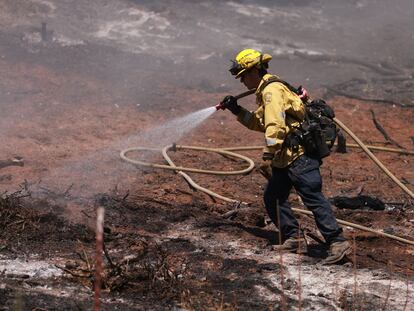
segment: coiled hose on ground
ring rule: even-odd
[[[188,183],[195,189],[202,191],[213,197],[232,203],[240,205],[240,201],[223,196],[201,186],[194,182],[186,172],[220,175],[237,175],[250,173],[254,167],[254,162],[249,158],[232,151],[241,151],[262,149],[262,146],[249,146],[229,148],[212,148],[176,145],[173,145],[164,147],[162,150],[155,148],[135,147],[122,150],[120,154],[121,158],[126,161],[135,165],[140,166],[164,169],[173,170],[185,178]],[[183,149],[203,151],[214,152],[227,156],[241,159],[248,163],[248,167],[242,170],[234,171],[225,171],[203,170],[194,168],[180,167],[176,166],[167,153],[171,150],[175,151]],[[347,127],[339,120],[335,118],[336,123],[358,143],[356,144],[347,144],[348,147],[357,147],[362,149],[398,186],[412,198],[414,198],[414,194],[393,175],[375,156],[369,149],[405,154],[414,155],[414,151],[409,151],[402,149],[397,149],[371,146],[367,146]],[[165,159],[169,165],[155,164],[132,159],[127,156],[131,152],[144,150],[161,151]],[[337,219],[338,223],[361,230],[373,233],[377,235],[396,240],[407,244],[414,245],[414,241],[406,239],[393,235],[339,219]],[[305,210],[296,208],[292,208],[293,212],[313,216],[312,212]]]

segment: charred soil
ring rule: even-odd
[[[277,310],[286,305],[328,309],[357,307],[366,310],[387,305],[413,307],[414,247],[346,227],[345,234],[356,245],[354,264],[326,268],[319,263],[327,253],[323,246],[311,241],[312,256],[281,255],[271,250],[271,245],[277,243],[277,233],[266,217],[261,198],[265,181],[257,171],[245,176],[229,177],[194,175],[194,179],[203,186],[226,196],[250,203],[229,220],[221,216],[235,207],[195,191],[179,176],[170,171],[143,169],[121,162],[119,150],[139,144],[139,140],[127,140],[164,121],[214,104],[226,94],[200,89],[187,89],[171,83],[159,85],[144,99],[137,100],[134,92],[123,93],[115,76],[105,77],[97,59],[114,52],[110,48],[101,48],[85,45],[57,53],[58,46],[43,44],[35,54],[17,47],[22,41],[2,33],[0,71],[10,73],[0,77],[2,107],[7,118],[2,117],[2,157],[23,156],[26,166],[3,168],[0,173],[0,188],[4,191],[0,203],[0,309],[61,310],[89,310],[93,301],[95,234],[95,211],[98,206],[105,206],[105,268],[103,278],[103,310],[152,310],[180,308],[200,310],[214,309]],[[326,197],[368,195],[385,201],[386,211],[335,209],[338,218],[411,239],[414,231],[414,203],[358,149],[349,149],[347,154],[335,153],[325,160],[321,169]],[[370,110],[374,110],[377,118],[398,143],[409,150],[413,150],[412,131],[413,109],[382,103],[365,102],[344,97],[330,97],[329,102],[335,109],[338,118],[348,125],[367,144],[390,146],[372,122]],[[178,143],[211,147],[261,145],[263,135],[243,129],[229,113],[218,112]],[[193,152],[171,154],[178,165],[192,167],[229,170],[239,169],[243,164],[220,156]],[[414,183],[413,156],[377,152],[379,159],[411,189]],[[301,216],[302,227],[318,235],[312,218]],[[312,286],[308,278],[325,278],[325,289]],[[83,55],[84,65],[71,66],[67,59],[76,59],[77,55]],[[260,163],[259,151],[242,152]],[[295,193],[291,197],[293,207],[303,207]],[[130,74],[132,80],[145,73]],[[242,104],[253,109],[247,98]],[[349,280],[346,284],[339,282],[337,278]]]

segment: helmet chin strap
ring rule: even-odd
[[[254,66],[259,69],[264,69],[263,56],[263,54],[261,54],[259,58],[259,62]]]

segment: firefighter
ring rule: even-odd
[[[265,145],[263,152],[262,159],[271,166],[271,174],[264,192],[264,205],[271,220],[278,227],[282,237],[282,244],[274,246],[274,248],[292,252],[306,252],[306,242],[300,230],[299,225],[291,209],[288,198],[293,186],[307,208],[312,211],[318,228],[329,247],[328,257],[323,260],[327,264],[339,263],[343,258],[351,253],[350,243],[343,237],[342,229],[337,222],[329,202],[322,193],[322,181],[319,168],[321,163],[319,159],[311,158],[304,153],[304,148],[300,145],[291,146],[287,141],[291,134],[300,124],[300,120],[304,120],[305,108],[301,98],[284,84],[276,81],[269,84],[269,80],[278,77],[267,73],[268,64],[272,57],[253,49],[245,49],[238,53],[230,69],[231,74],[241,81],[249,90],[255,89],[256,101],[258,107],[256,111],[251,112],[240,106],[235,97],[229,95],[223,99],[222,105],[236,115],[238,121],[249,129],[263,132],[265,137]]]

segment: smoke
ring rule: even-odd
[[[70,161],[63,166],[50,170],[42,177],[42,181],[38,188],[32,189],[33,193],[40,196],[44,195],[44,189],[55,189],[55,192],[63,193],[67,188],[66,199],[63,194],[59,199],[68,200],[77,199],[75,200],[89,201],[94,199],[94,194],[99,193],[104,193],[112,190],[133,176],[139,174],[136,167],[129,163],[121,162],[120,155],[121,150],[132,147],[146,147],[158,150],[153,152],[147,152],[136,155],[137,159],[151,163],[155,163],[162,160],[160,154],[161,149],[167,146],[180,141],[184,136],[192,131],[216,111],[215,107],[209,107],[168,121],[161,125],[146,130],[137,134],[125,137],[91,153]]]
[[[401,0],[390,5],[388,0],[341,0],[217,1],[196,2],[180,0],[157,1],[77,0],[75,6],[71,0],[0,0],[0,69],[8,73],[0,78],[0,125],[4,156],[20,154],[27,160],[24,173],[34,179],[42,177],[42,185],[63,191],[73,184],[70,192],[81,196],[107,190],[122,181],[135,182],[132,165],[119,161],[119,150],[137,145],[163,146],[179,140],[182,134],[192,130],[199,120],[195,115],[188,124],[179,119],[162,125],[160,116],[173,115],[171,111],[187,112],[191,98],[178,97],[174,90],[184,91],[197,90],[201,96],[207,93],[241,93],[241,85],[227,73],[229,62],[241,48],[256,48],[274,55],[269,70],[294,84],[303,84],[310,90],[356,79],[364,79],[364,86],[384,78],[384,74],[374,68],[386,69],[403,77],[411,75],[414,69],[412,53],[414,46],[413,34],[406,30],[413,29],[412,13],[414,5],[411,0]],[[138,128],[148,128],[148,119],[160,126],[136,135]],[[406,92],[401,94],[410,100],[414,94]],[[42,23],[46,23],[46,30],[42,30]],[[361,92],[371,89],[363,86]]]

